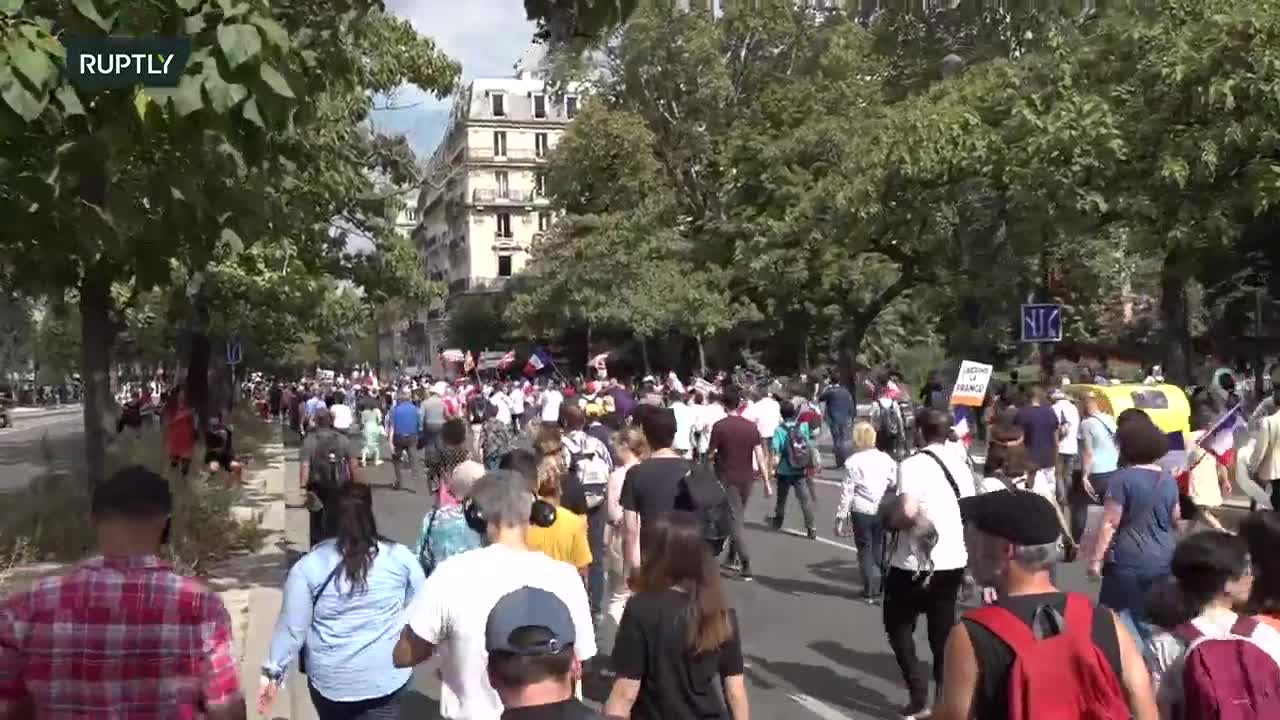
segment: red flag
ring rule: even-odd
[[[498,369],[506,371],[515,361],[516,357],[514,350],[508,350],[497,363]]]

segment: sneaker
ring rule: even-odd
[[[742,571],[742,566],[735,561],[725,561],[721,566],[723,570],[730,572],[738,572]]]
[[[920,704],[913,703],[904,707],[899,710],[899,715],[902,720],[926,720],[931,717],[931,708],[922,703]]]
[[[808,539],[812,540],[816,540],[818,537],[817,531],[814,529],[808,529],[806,533]]]
[[[739,579],[745,582],[749,582],[753,581],[753,575],[751,571],[750,566],[744,564],[741,568],[739,574]]]

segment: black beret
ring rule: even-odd
[[[1006,540],[1019,546],[1045,545],[1058,541],[1061,534],[1061,525],[1053,505],[1045,498],[1033,492],[1020,490],[1003,490],[965,498],[960,501],[961,515],[967,524],[983,532]]]

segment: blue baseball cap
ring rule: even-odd
[[[558,654],[574,643],[576,638],[574,624],[567,606],[554,594],[538,588],[524,587],[503,596],[489,613],[485,631],[486,649],[489,653],[502,652],[526,656],[538,656]],[[542,632],[528,632],[535,629]]]

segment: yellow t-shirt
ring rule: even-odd
[[[586,517],[558,506],[554,523],[549,527],[529,526],[526,537],[526,543],[531,549],[540,551],[552,558],[569,564],[580,569],[590,565],[592,557],[588,542]]]

